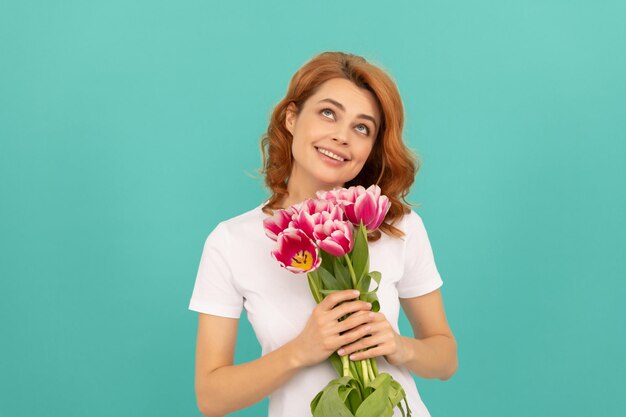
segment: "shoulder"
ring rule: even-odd
[[[424,224],[421,216],[412,209],[399,218],[393,226],[401,230],[405,235],[405,237],[414,233],[419,232],[424,229]]]
[[[233,228],[244,227],[250,224],[255,224],[262,220],[266,215],[261,211],[262,205],[259,205],[240,214],[225,220],[222,220],[218,225],[218,227],[227,228]]]
[[[261,209],[263,205],[260,205],[243,213],[219,222],[208,236],[207,241],[219,241],[226,244],[228,242],[253,238],[260,236],[264,236],[263,219],[267,216]]]

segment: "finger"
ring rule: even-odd
[[[391,327],[388,322],[384,321],[380,321],[377,316],[376,313],[372,313],[372,317],[370,322],[371,326],[371,335],[381,334],[380,335],[388,333],[391,335],[395,332]]]
[[[382,356],[387,354],[386,349],[382,346],[377,346],[364,351],[354,353],[349,355],[350,360],[355,361],[372,358]]]
[[[372,307],[371,303],[363,301],[350,301],[337,306],[330,312],[330,316],[335,320],[338,320],[343,317],[349,314],[354,313],[358,311],[363,310],[369,311]]]
[[[387,318],[386,317],[383,313],[379,312],[375,312],[375,317],[374,321],[377,322],[388,322]]]
[[[346,332],[359,326],[368,323],[372,323],[374,319],[374,314],[371,312],[362,310],[356,312],[351,315],[346,319],[342,321],[337,323],[337,330],[340,334]]]
[[[378,346],[379,347],[383,346],[393,350],[395,345],[393,333],[388,331],[383,330],[379,332],[376,328],[381,326],[374,323],[369,323],[369,330],[366,335],[359,339],[357,338],[353,343],[347,342],[341,349],[343,353],[339,354],[349,354],[353,352]],[[385,354],[390,353],[386,351]]]
[[[368,335],[371,333],[371,325],[367,323],[355,328],[339,336],[338,340],[339,344],[343,349],[356,343],[362,344],[363,342],[359,339],[369,339]],[[366,342],[363,346],[367,346]]]
[[[348,340],[339,350],[341,351],[340,355],[348,355],[357,351],[365,349],[370,348],[377,345],[373,339],[371,335],[371,326],[367,325],[362,326],[365,327],[369,327],[369,329],[364,329],[363,332],[355,332],[356,338],[350,338],[354,340]]]
[[[326,297],[319,303],[318,307],[324,311],[329,311],[339,304],[345,301],[353,300],[360,296],[360,292],[356,290],[341,290],[343,291],[338,291],[331,294]]]

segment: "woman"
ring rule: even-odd
[[[326,359],[335,351],[356,360],[379,356],[379,370],[390,373],[404,388],[414,416],[429,416],[409,372],[425,378],[449,379],[457,369],[456,342],[448,325],[439,288],[442,284],[422,221],[404,200],[417,172],[415,159],[402,141],[403,107],[396,86],[386,73],[357,56],[334,52],[319,54],[301,68],[292,79],[285,97],[274,109],[267,133],[262,142],[265,178],[272,195],[265,204],[218,225],[207,238],[189,308],[199,313],[196,361],[196,392],[198,405],[204,416],[220,416],[249,406],[270,395],[269,417],[297,417],[310,415],[309,402],[336,374]],[[333,293],[316,306],[305,278],[282,269],[269,255],[274,243],[264,235],[262,221],[275,210],[315,197],[316,191],[358,185],[378,184],[392,204],[379,233],[369,236],[371,270],[379,270],[383,276],[378,292],[382,311],[374,313],[350,290]],[[238,319],[244,307],[263,350],[263,356],[248,363],[233,365]],[[401,336],[397,330],[400,303],[412,325],[414,337]],[[346,321],[337,320],[351,312]]]

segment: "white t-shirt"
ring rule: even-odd
[[[267,216],[260,206],[217,225],[206,240],[189,306],[191,311],[238,319],[244,307],[261,347],[263,355],[275,350],[296,337],[304,327],[313,309],[316,305],[308,285],[306,274],[295,274],[280,267],[277,261],[269,254],[276,244],[265,235],[262,221]],[[411,298],[432,292],[442,285],[425,228],[419,215],[412,211],[394,225],[405,233],[404,237],[396,238],[383,234],[378,241],[369,243],[370,257],[370,270],[382,272],[381,283],[377,293],[383,313],[398,333],[399,298]],[[270,396],[269,417],[310,417],[310,402],[329,381],[337,377],[336,370],[326,361],[301,371]],[[403,386],[414,417],[430,417],[429,412],[421,400],[412,376],[406,368],[389,365],[383,357],[377,357],[379,372],[388,372]],[[398,408],[393,416],[401,416]]]

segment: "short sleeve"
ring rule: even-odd
[[[418,214],[411,210],[411,212],[405,216],[403,230],[405,234],[404,259],[404,271],[402,276],[397,285],[398,293],[400,298],[410,298],[415,297],[429,293],[441,287],[443,283],[436,266],[432,250],[427,233],[422,220]]]
[[[243,298],[236,288],[227,255],[229,251],[229,237],[226,228],[220,223],[207,238],[203,250],[191,299],[189,305],[189,309],[197,312],[231,318],[239,318],[243,307]]]

